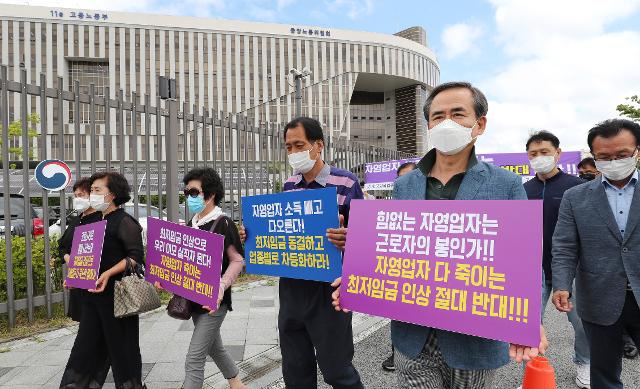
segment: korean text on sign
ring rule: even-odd
[[[74,231],[74,234],[68,267],[66,282],[67,286],[76,288],[87,289],[95,289],[95,283],[99,276],[100,263],[106,226],[107,221],[101,221],[95,223],[77,226]]]
[[[372,202],[353,202],[351,210],[351,221],[345,254],[341,298],[346,308],[406,322],[525,345],[538,345],[539,339],[542,219],[541,201],[376,201]]]
[[[335,187],[317,190],[295,191],[272,195],[253,196],[243,198],[244,225],[248,234],[245,250],[248,273],[269,275],[321,281],[332,281],[340,275],[342,255],[337,248],[326,240],[326,229],[338,227],[338,217],[337,194]]]
[[[220,235],[198,229],[180,225],[151,217],[148,221],[147,242],[147,265],[146,280],[152,283],[158,281],[164,289],[203,305],[211,307],[216,307],[219,288],[224,241],[224,237]]]

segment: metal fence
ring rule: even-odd
[[[51,87],[43,73],[37,85],[26,83],[26,69],[21,69],[20,80],[8,80],[6,66],[0,68],[0,110],[2,175],[1,179],[3,219],[0,223],[0,252],[4,257],[4,269],[0,269],[0,293],[7,294],[0,299],[0,312],[12,328],[15,324],[17,310],[26,310],[29,321],[33,321],[36,306],[45,306],[47,318],[53,316],[53,303],[67,302],[67,293],[61,288],[65,270],[54,268],[50,260],[57,255],[54,248],[56,237],[50,235],[49,226],[59,217],[60,230],[64,231],[72,194],[70,188],[57,192],[48,192],[35,184],[33,169],[39,160],[60,159],[70,164],[74,177],[87,177],[99,170],[115,170],[125,175],[132,187],[132,203],[129,208],[134,217],[161,216],[175,221],[189,219],[187,208],[178,202],[183,174],[194,167],[214,167],[223,177],[226,199],[222,207],[234,220],[241,221],[242,196],[278,192],[291,171],[287,163],[283,137],[283,123],[257,120],[248,113],[222,113],[184,102],[180,106],[176,100],[150,100],[150,96],[126,95],[121,91],[105,91],[104,97],[96,95],[93,84],[83,89],[76,80],[71,90],[65,89],[62,77],[55,80],[56,87]],[[329,137],[325,159],[328,163],[362,174],[364,163],[406,157],[403,153]],[[24,236],[17,236],[20,230],[14,209],[24,208]],[[42,218],[32,212],[33,205],[42,203]],[[37,233],[41,222],[44,231]]]

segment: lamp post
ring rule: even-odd
[[[291,68],[289,72],[294,78],[295,88],[295,116],[298,117],[302,116],[302,80],[311,75],[313,73],[309,69],[305,67],[301,72],[295,68]]]
[[[167,101],[168,108],[168,112],[165,137],[166,163],[167,212],[168,220],[174,222],[178,222],[179,217],[178,212],[178,197],[176,191],[177,187],[178,165],[178,109],[176,97],[176,80],[161,76],[158,80],[159,95],[161,99]],[[161,196],[161,184],[159,181],[158,186],[158,195]]]

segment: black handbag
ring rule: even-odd
[[[176,319],[185,320],[189,320],[192,315],[192,305],[190,301],[183,297],[177,295],[173,295],[169,302],[167,306],[167,312],[169,316]]]
[[[167,306],[167,312],[170,317],[181,320],[188,320],[191,318],[193,309],[191,301],[181,296],[174,294],[170,300]],[[220,215],[210,229],[210,233],[214,231],[217,225],[222,218]]]

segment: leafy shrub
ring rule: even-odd
[[[44,246],[45,241],[44,237],[31,238],[32,253],[31,257],[33,272],[33,280],[34,296],[42,295],[46,293],[46,280],[45,261],[50,261],[52,257],[57,257],[57,238],[50,239],[50,256],[45,259]],[[13,279],[15,298],[19,299],[27,297],[27,277],[26,254],[26,244],[25,237],[12,237],[12,249]],[[7,301],[7,296],[6,249],[6,243],[4,239],[0,239],[0,301]],[[58,291],[62,290],[61,279],[62,281],[62,271],[61,267],[51,268],[52,287],[53,291]]]

